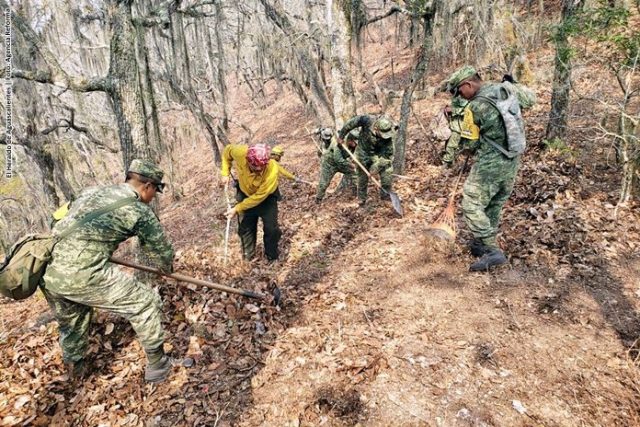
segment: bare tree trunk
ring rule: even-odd
[[[356,114],[356,104],[351,72],[351,37],[352,33],[348,17],[351,15],[350,6],[350,0],[328,0],[326,5],[327,11],[327,19],[330,36],[333,107],[335,115],[335,128],[341,128],[344,122]]]
[[[160,153],[166,151],[162,141],[158,112],[153,85],[150,73],[149,59],[146,44],[145,29],[139,25],[136,25],[136,55],[137,61],[140,67],[139,71],[140,89],[142,96],[142,104],[145,121],[146,130],[150,144],[150,149],[152,153],[152,158],[159,161]]]
[[[632,200],[634,187],[637,183],[637,173],[640,161],[639,158],[639,148],[636,142],[639,124],[630,119],[628,114],[629,100],[629,93],[625,90],[625,100],[619,113],[618,128],[618,140],[617,144],[618,148],[619,158],[623,166],[623,170],[620,195],[618,205],[625,204]]]
[[[222,38],[222,34],[225,17],[222,8],[221,2],[217,1],[215,4],[216,16],[215,31],[217,48],[218,82],[220,90],[222,106],[222,129],[226,134],[229,130],[229,120],[228,97],[228,92],[226,82],[226,66],[225,61],[224,46]]]
[[[122,1],[117,3],[115,7],[109,9],[112,34],[110,52],[110,66],[108,75],[109,89],[116,117],[123,158],[123,165],[126,171],[132,159],[139,157],[151,157],[140,89],[140,84],[138,64],[136,60],[136,32],[132,20],[130,2]]]
[[[434,2],[433,9],[428,11],[422,16],[424,28],[424,37],[417,56],[416,65],[411,75],[411,79],[403,95],[400,113],[399,127],[395,141],[394,170],[395,174],[403,174],[405,163],[406,141],[408,122],[412,106],[411,105],[413,93],[416,87],[423,78],[425,74],[432,51],[432,40],[433,20],[438,2]]]
[[[569,20],[584,7],[584,0],[563,0],[562,15],[562,20],[555,32],[554,39],[556,45],[555,66],[552,96],[551,101],[551,108],[545,136],[546,140],[550,141],[556,139],[564,139],[566,133],[568,109],[570,100],[571,74],[571,48],[569,44],[566,26],[569,25]]]

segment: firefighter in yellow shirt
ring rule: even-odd
[[[293,173],[289,171],[283,166],[279,163],[284,155],[284,150],[282,146],[276,144],[271,150],[271,158],[275,160],[278,164],[279,170],[279,174],[283,177],[289,180],[296,182],[296,183],[300,181],[300,178],[296,177]]]
[[[246,145],[230,144],[223,150],[221,173],[224,185],[229,186],[231,166],[235,165],[237,180],[236,186],[238,203],[233,207],[229,208],[226,213],[227,217],[239,216],[239,222],[238,233],[242,244],[243,258],[249,260],[254,257],[256,245],[258,220],[262,219],[263,223],[265,255],[269,261],[276,261],[278,257],[278,244],[281,234],[278,224],[278,183],[279,167],[277,162],[270,158],[270,147],[265,144]]]

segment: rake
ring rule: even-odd
[[[455,200],[460,182],[469,160],[469,156],[467,156],[461,169],[455,181],[452,192],[451,192],[445,209],[427,229],[427,233],[442,240],[454,241],[456,237],[455,208]]]

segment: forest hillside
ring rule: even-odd
[[[62,359],[57,319],[40,291],[22,302],[0,297],[0,424],[4,426],[318,426],[640,426],[640,213],[637,205],[640,122],[640,5],[634,1],[343,0],[169,1],[84,0],[77,2],[0,0],[11,19],[11,103],[2,102],[2,152],[11,144],[11,175],[0,178],[0,252],[5,252],[22,234],[48,231],[51,213],[89,187],[122,182],[132,158],[152,158],[165,172],[166,189],[153,206],[175,250],[174,271],[213,282],[270,295],[276,287],[282,293],[279,305],[163,278],[149,281],[161,296],[166,352],[176,359],[191,358],[194,363],[174,367],[166,382],[157,385],[144,382],[145,353],[128,321],[101,309],[92,318],[87,357],[90,372],[80,381],[70,380]],[[488,272],[470,273],[469,230],[462,215],[460,187],[455,200],[456,240],[442,241],[427,231],[446,206],[457,177],[467,178],[463,152],[450,169],[441,164],[448,126],[441,111],[452,101],[442,82],[465,63],[474,66],[486,81],[500,82],[506,73],[536,93],[537,104],[523,112],[528,145],[511,195],[502,212],[498,242],[509,262]],[[233,220],[225,256],[226,202],[220,171],[222,149],[235,143],[281,145],[285,151],[280,164],[308,183],[279,179],[280,256],[275,263],[263,258],[260,230],[257,259],[243,262],[237,222]],[[405,213],[400,217],[370,181],[366,205],[339,190],[336,176],[322,204],[315,201],[320,168],[318,128],[340,128],[355,114],[387,115],[396,125],[393,191],[399,195]],[[135,246],[126,244],[116,254],[134,258]],[[0,162],[5,173],[10,166],[3,152]]]

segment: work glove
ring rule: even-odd
[[[392,165],[392,161],[390,159],[384,158],[379,158],[378,160],[379,170],[381,171],[391,166]]]
[[[514,84],[518,83],[517,82],[513,77],[513,76],[509,74],[505,74],[502,79],[502,82],[508,82]]]
[[[373,173],[378,172],[380,169],[380,163],[379,165],[380,158],[377,156],[372,156],[371,158],[372,162],[370,168],[369,166],[369,171]]]

